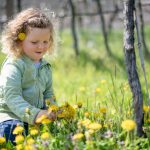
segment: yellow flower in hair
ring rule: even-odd
[[[18,34],[18,40],[19,38],[22,42],[26,37],[26,34],[22,32]]]

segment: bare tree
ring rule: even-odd
[[[7,21],[14,13],[14,0],[6,0],[6,6],[5,7],[6,11]]]
[[[124,0],[124,25],[125,29],[124,34],[124,45],[125,59],[128,76],[128,79],[132,93],[133,97],[134,110],[135,114],[135,118],[137,125],[137,135],[139,136],[143,136],[144,134],[142,127],[143,125],[143,97],[141,89],[141,86],[138,75],[136,63],[136,58],[134,44],[134,11],[135,1],[133,0]]]
[[[72,0],[69,0],[69,4],[71,9],[71,15],[72,13],[71,20],[71,25],[72,33],[74,41],[74,47],[76,55],[78,56],[79,54],[78,40],[76,32],[76,27],[75,14],[76,16],[75,12],[75,8],[73,3]]]
[[[149,57],[150,54],[148,50],[148,48],[145,41],[144,25],[143,12],[141,2],[141,0],[137,0],[136,3],[137,1],[137,8],[136,6],[137,10],[140,20],[140,24],[141,38],[144,50],[146,57],[148,55]]]
[[[106,30],[105,19],[103,15],[102,9],[101,0],[95,0],[95,1],[97,5],[98,10],[98,14],[99,14],[102,27],[102,31],[104,39],[105,46],[107,51],[109,55],[111,55],[111,51],[108,43],[108,38]]]
[[[21,0],[17,0],[17,10],[19,13],[22,9],[21,2]]]
[[[112,25],[115,19],[118,14],[119,10],[117,3],[115,5],[115,9],[110,18],[108,24],[108,29],[107,34],[111,32],[112,28]]]

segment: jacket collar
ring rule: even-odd
[[[24,61],[28,63],[29,64],[33,65],[34,64],[33,60],[28,57],[29,56],[23,55],[22,57]],[[41,62],[40,68],[41,67],[48,65],[51,66],[50,63],[49,63],[44,59],[42,57]]]

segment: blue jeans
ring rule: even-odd
[[[13,134],[13,131],[14,129],[18,124],[24,127],[25,131],[24,134],[27,135],[28,133],[28,124],[26,123],[24,123],[18,120],[6,120],[8,121],[1,122],[0,125],[0,137],[5,137],[7,142],[10,141],[15,145],[15,139],[16,135]]]

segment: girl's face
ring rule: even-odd
[[[41,61],[40,60],[47,51],[50,45],[50,30],[47,28],[43,29],[39,28],[31,28],[31,30],[27,33],[26,37],[22,42],[21,47],[23,51],[24,54],[30,58],[35,62]]]

